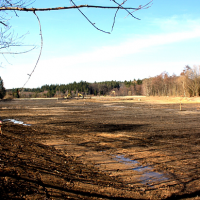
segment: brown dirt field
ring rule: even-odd
[[[200,199],[200,98],[138,97],[114,98],[103,97],[99,98],[85,99],[57,100],[53,99],[0,101],[1,116],[4,121],[2,127],[3,135],[0,135],[0,199],[129,199]],[[12,118],[21,122],[15,123],[8,120]],[[180,100],[183,106],[180,112]]]

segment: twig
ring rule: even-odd
[[[111,33],[98,28],[99,27],[95,26],[95,24],[91,22],[87,16],[80,10],[78,6],[76,6],[76,4],[72,1],[74,0],[70,0],[78,10],[86,19],[93,27],[100,31],[105,33],[109,34]]]
[[[153,0],[152,0],[143,6],[140,5],[138,8],[131,12],[131,14],[136,11],[143,9],[147,9],[152,6],[153,2],[152,4]],[[129,16],[129,14],[128,14],[125,18]],[[152,3],[151,5],[149,4]]]
[[[1,21],[0,22],[0,23],[4,25],[4,26],[8,26],[6,24]]]
[[[134,18],[138,20],[140,20],[140,19],[132,15],[132,13],[126,8],[125,8],[117,2],[115,0],[111,0],[120,7],[119,8],[119,9],[123,9],[127,11],[125,12],[129,12],[127,13],[132,16]],[[134,8],[135,11],[137,8]]]
[[[12,65],[7,59],[3,54],[3,56],[4,58],[8,64]]]
[[[113,31],[115,23],[115,20],[118,12],[120,8],[119,6],[117,10],[118,11],[116,11],[114,16],[113,23],[111,30],[111,33]],[[121,5],[122,5],[128,0],[124,0]]]
[[[33,47],[32,49],[26,51],[20,52],[0,52],[0,54],[4,54],[2,55],[7,54],[22,54],[27,53],[35,49],[36,47],[37,46]],[[12,45],[7,46],[9,47],[14,46]],[[13,45],[15,46],[19,46],[21,45]],[[5,48],[7,48],[6,46]],[[2,49],[1,47],[0,49]]]
[[[43,43],[43,38],[41,25],[40,20],[36,13],[34,12],[33,11],[34,14],[37,18],[39,25],[40,29],[41,43],[40,52],[37,60],[35,66],[32,71],[29,75],[28,79],[27,80],[21,89],[21,92],[30,79],[36,68],[40,59],[42,53]]]

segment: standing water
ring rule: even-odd
[[[159,182],[166,181],[169,179],[162,173],[154,172],[152,167],[139,165],[139,162],[135,160],[132,160],[128,158],[125,158],[124,155],[117,155],[116,158],[116,160],[122,163],[130,165],[131,164],[136,166],[134,167],[131,166],[130,169],[131,169],[140,173],[141,173],[141,175],[140,179],[142,184],[152,184],[154,182]]]
[[[31,126],[31,124],[25,124],[24,122],[13,119],[4,119],[3,122],[13,122],[15,124],[20,124],[26,126]]]

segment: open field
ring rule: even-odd
[[[200,199],[200,98],[161,98],[139,97],[114,98],[100,97],[102,98],[59,100],[53,99],[0,101],[1,116],[4,121],[2,129],[4,134],[0,136],[0,199]],[[180,112],[180,100],[182,108]]]

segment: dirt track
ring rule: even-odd
[[[179,110],[179,102],[175,103],[171,100],[166,100],[161,104],[157,101],[149,101],[144,98],[132,100],[100,99],[92,100],[28,100],[0,101],[1,116],[4,120],[2,131],[0,149],[0,199],[7,199],[123,199],[199,199],[200,191],[200,122],[200,103],[182,101],[182,111]],[[15,119],[31,126],[10,122],[5,119]]]

